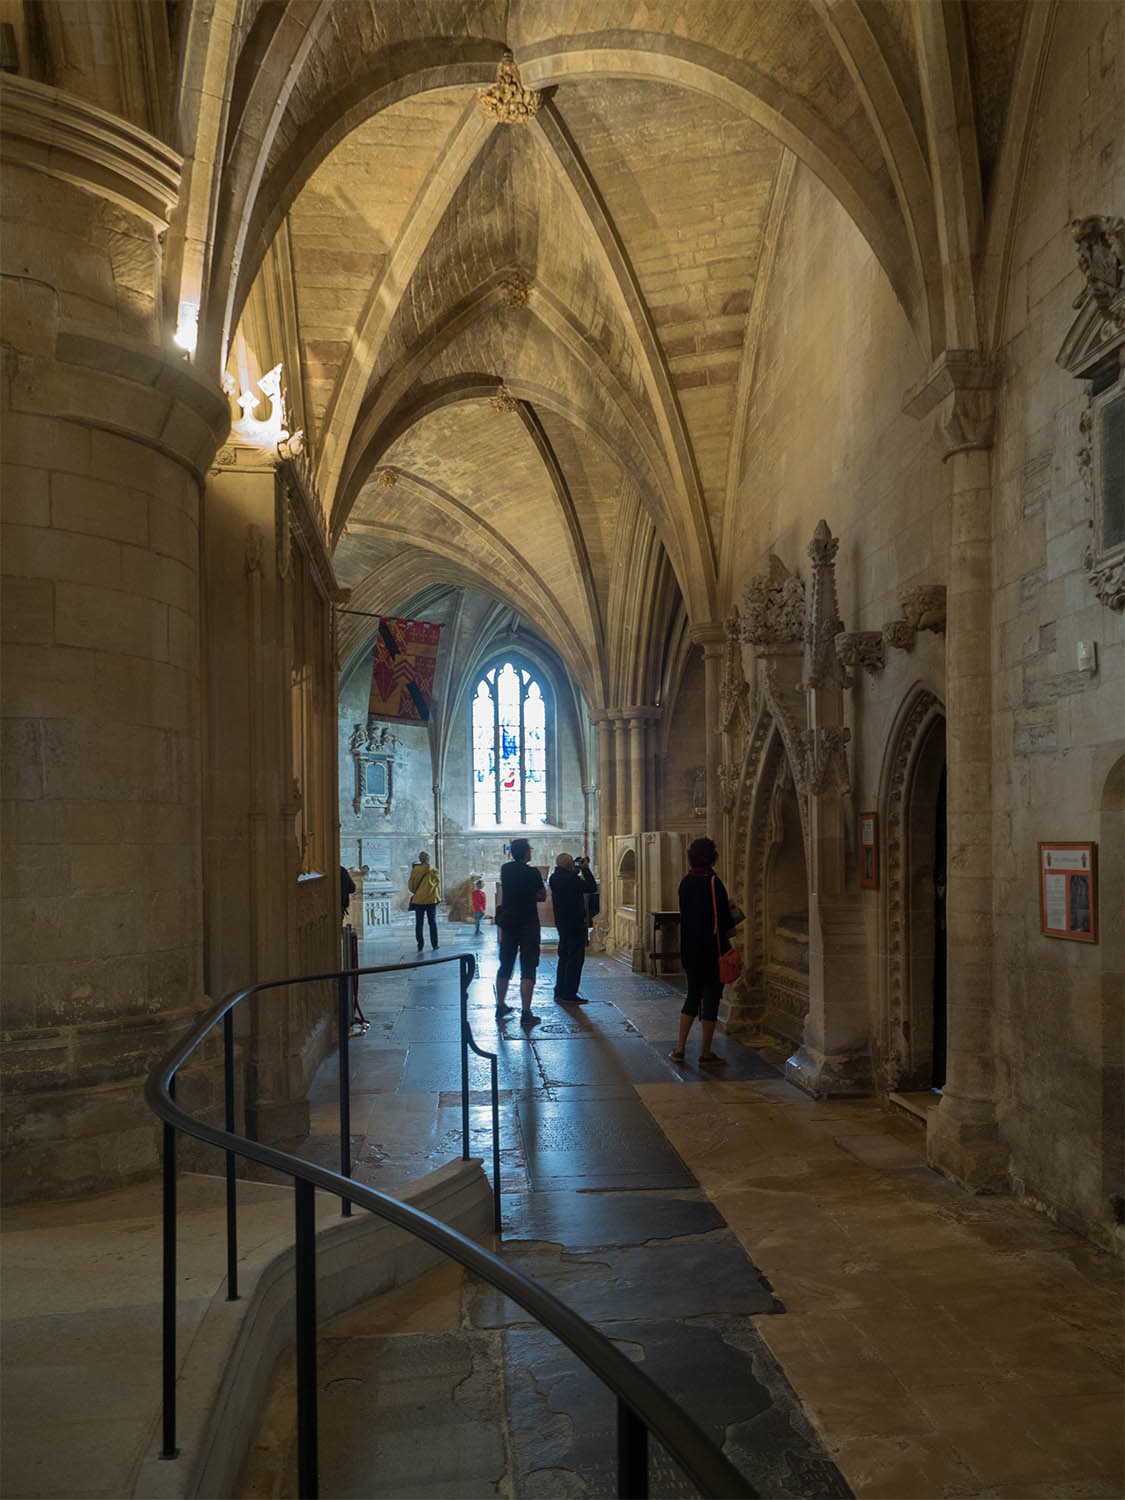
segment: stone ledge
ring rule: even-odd
[[[268,1392],[278,1358],[294,1343],[294,1250],[290,1233],[239,1264],[240,1301],[226,1301],[225,1286],[218,1287],[181,1363],[177,1384],[179,1457],[171,1462],[159,1459],[159,1418],[131,1493],[146,1500],[184,1500],[188,1497],[233,1495]],[[363,1214],[317,1231],[317,1324],[425,1273],[447,1258],[409,1234],[370,1215]],[[492,1191],[479,1159],[456,1160],[409,1185],[397,1197],[476,1240],[487,1240],[492,1232]]]
[[[176,151],[138,127],[70,93],[15,75],[5,75],[1,87],[3,120],[0,151],[6,161],[82,187],[144,216],[160,230],[166,229],[179,194],[183,158]]]

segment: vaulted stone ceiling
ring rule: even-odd
[[[737,490],[756,339],[793,171],[811,171],[843,204],[888,276],[925,355],[967,341],[941,261],[924,56],[957,50],[947,78],[970,91],[977,136],[967,177],[986,188],[999,156],[1026,8],[1022,0],[974,0],[959,7],[916,7],[901,0],[615,0],[348,1],[293,0],[245,7],[239,87],[229,129],[226,243],[240,247],[225,298],[227,340],[266,276],[286,267],[292,336],[257,352],[262,365],[286,355],[343,579],[369,607],[392,608],[407,579],[481,589],[517,609],[553,642],[593,706],[639,690],[624,660],[637,643],[637,601],[662,599],[661,630],[722,618],[717,554]],[[525,87],[543,91],[540,111],[524,123],[499,123],[480,109],[476,90],[491,83],[505,46],[513,48]],[[496,407],[500,385],[516,399],[514,410]]]

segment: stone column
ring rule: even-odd
[[[105,118],[63,91],[5,76],[2,119],[7,222],[0,246],[6,298],[0,396],[4,434],[4,933],[6,1194],[11,1198],[90,1191],[152,1172],[159,1161],[160,1127],[143,1104],[143,1075],[201,1011],[199,608],[199,500],[204,475],[229,425],[227,401],[179,358],[166,356],[161,315],[161,241],[179,185],[179,158],[167,146],[123,120],[113,120],[114,151],[104,150]],[[190,1076],[184,1091],[190,1106],[202,1102]]]
[[[852,816],[847,751],[849,732],[844,724],[843,671],[835,650],[836,636],[844,629],[838,611],[834,569],[838,542],[822,519],[807,550],[812,566],[812,583],[804,635],[802,684],[806,697],[806,727],[800,737],[802,763],[793,767],[804,792],[807,827],[809,899],[809,1005],[802,1044],[785,1065],[788,1078],[816,1096],[868,1093],[871,1086],[866,935],[858,889],[846,889],[845,818]]]
[[[614,833],[619,835],[635,833],[640,831],[629,826],[631,810],[629,790],[628,739],[627,720],[618,712],[613,717],[615,775],[614,780],[614,810],[615,820]]]
[[[629,733],[630,793],[630,822],[632,830],[639,834],[646,828],[646,721],[645,712],[640,709],[629,709],[626,715]]]
[[[992,918],[991,563],[992,505],[989,451],[992,443],[993,395],[1000,373],[989,357],[978,351],[946,351],[924,383],[908,397],[904,410],[919,418],[935,412],[935,432],[948,473],[951,527],[946,634],[947,751],[948,798],[947,989],[948,1031],[947,1076],[941,1106],[929,1117],[928,1146],[931,1162],[948,1175],[978,1190],[1003,1186],[1004,1164],[995,1108],[992,960]]]
[[[721,758],[718,736],[720,728],[720,699],[726,631],[722,622],[707,622],[692,628],[691,641],[703,649],[705,680],[705,709],[704,746],[707,804],[707,835],[715,839],[722,826],[722,791],[719,773]],[[730,851],[722,850],[720,854],[720,869],[727,880],[731,876]]]

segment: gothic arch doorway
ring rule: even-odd
[[[942,703],[928,690],[919,690],[907,705],[894,738],[886,798],[887,819],[886,898],[887,961],[887,1001],[884,1049],[884,1083],[888,1091],[940,1088],[945,1082],[947,1038],[946,979],[947,802],[946,725]]]

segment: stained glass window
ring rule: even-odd
[[[517,662],[506,660],[488,670],[478,682],[472,708],[472,737],[474,816],[475,823],[507,827],[543,825],[547,820],[547,710],[544,692],[529,670]]]

